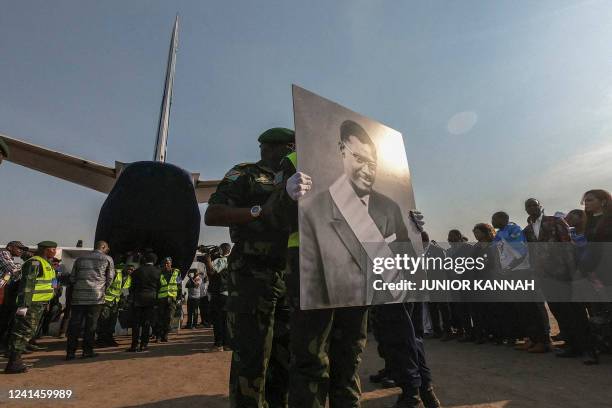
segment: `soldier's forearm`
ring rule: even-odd
[[[220,204],[213,204],[208,207],[205,214],[205,224],[209,226],[227,226],[239,224],[246,224],[252,222],[254,219],[250,212],[250,208],[238,208]]]

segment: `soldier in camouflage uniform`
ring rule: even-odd
[[[134,263],[129,263],[124,267],[120,264],[116,266],[115,271],[116,273],[112,283],[106,291],[105,298],[105,303],[98,321],[97,334],[97,342],[100,347],[116,347],[119,345],[114,338],[115,329],[120,309],[126,305],[128,291],[131,285],[131,275],[138,265]]]
[[[182,284],[180,278],[180,270],[172,267],[172,258],[168,257],[163,260],[162,265],[160,279],[160,288],[158,294],[158,300],[157,304],[158,308],[157,321],[157,340],[163,342],[168,342],[168,334],[171,330],[177,309],[177,304],[182,298]]]
[[[256,163],[244,163],[233,167],[225,176],[210,199],[205,218],[206,225],[230,226],[230,237],[235,244],[228,261],[228,285],[227,313],[229,341],[233,352],[230,376],[230,403],[232,407],[287,407],[288,370],[289,356],[288,347],[288,329],[289,311],[285,301],[284,271],[286,264],[287,233],[271,226],[268,222],[270,205],[269,200],[275,188],[276,174],[282,158],[294,149],[294,131],[282,128],[274,128],[266,131],[259,138],[262,159]]]
[[[26,372],[28,368],[21,359],[21,355],[25,350],[28,343],[32,338],[50,301],[54,295],[54,290],[57,286],[57,281],[55,271],[50,263],[56,253],[57,243],[50,241],[44,241],[38,244],[38,249],[35,255],[24,263],[22,267],[22,272],[17,300],[17,310],[13,328],[9,340],[9,360],[5,369],[5,373],[13,374]]]
[[[367,331],[367,308],[359,307],[312,310],[300,310],[299,292],[299,244],[297,206],[296,199],[310,189],[310,177],[301,173],[296,174],[297,158],[296,153],[291,153],[281,163],[281,188],[277,189],[273,201],[274,224],[283,225],[291,231],[288,241],[288,268],[286,280],[289,303],[291,308],[291,325],[290,348],[291,354],[289,404],[291,408],[325,408],[328,396],[330,408],[358,407],[361,393],[358,369],[366,343]],[[296,184],[301,185],[301,193],[290,195],[284,189],[289,178],[295,174],[297,178]]]
[[[310,190],[312,182],[308,174],[296,173],[297,163],[297,154],[291,153],[281,164],[282,178],[285,189],[278,189],[275,194],[282,196],[273,201],[275,205],[274,210],[276,223],[287,225],[292,229],[288,242],[288,261],[290,266],[286,279],[288,287],[288,297],[292,306],[291,319],[291,361],[290,392],[289,399],[291,407],[324,408],[328,397],[330,408],[359,407],[361,390],[357,371],[361,360],[360,356],[365,347],[367,334],[367,308],[357,307],[315,310],[299,310],[299,242],[297,208],[296,201]],[[384,327],[384,332],[392,338],[403,329],[389,326]],[[419,225],[420,213],[411,212],[412,221]],[[411,331],[414,340],[414,333],[409,315],[405,315],[409,319],[400,323],[409,323],[407,330]],[[410,349],[403,347],[393,351],[401,353],[411,353]],[[379,307],[403,308],[403,303]],[[402,395],[396,407],[402,407],[405,400]],[[425,405],[429,408],[440,405]],[[404,371],[409,367],[399,367]],[[414,402],[418,405],[418,395]],[[414,346],[414,354],[418,353]]]

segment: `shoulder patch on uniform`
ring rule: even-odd
[[[226,179],[232,181],[236,181],[241,174],[242,176],[242,172],[238,169],[233,168],[225,174],[224,179]]]
[[[230,181],[236,181],[240,176],[244,174],[244,169],[249,166],[253,164],[251,163],[241,163],[236,165],[225,174],[224,179],[226,179]]]

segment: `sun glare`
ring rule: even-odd
[[[376,138],[379,168],[384,171],[401,174],[408,171],[408,166],[404,144],[401,134],[397,133],[392,133],[386,130],[382,130],[383,134]]]

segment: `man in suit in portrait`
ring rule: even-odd
[[[373,281],[377,278],[387,282],[400,280],[403,276],[395,270],[385,271],[382,275],[373,274],[371,267],[374,257],[393,257],[396,253],[407,252],[409,256],[415,256],[399,206],[393,200],[373,189],[377,172],[377,153],[375,145],[363,127],[350,119],[341,124],[339,150],[343,164],[343,173],[328,189],[312,197],[305,198],[302,204],[304,211],[300,227],[301,309],[366,305],[400,300],[406,292],[373,291]]]

